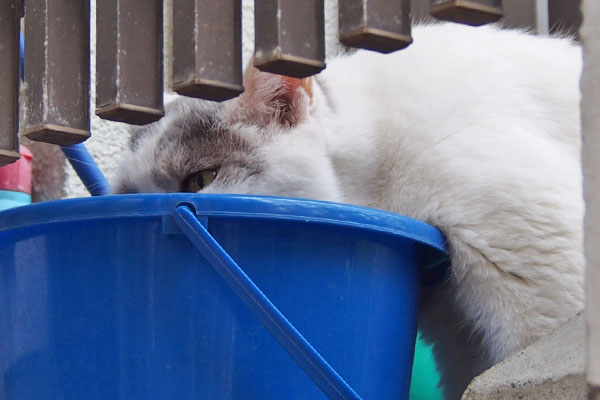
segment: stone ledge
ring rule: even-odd
[[[585,327],[583,313],[579,314],[550,334],[511,357],[491,368],[473,380],[463,395],[462,400],[551,399],[566,399],[570,400],[587,399],[584,368],[585,362]]]

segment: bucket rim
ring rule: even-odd
[[[273,220],[305,222],[367,229],[376,232],[409,238],[443,253],[447,253],[446,240],[442,233],[436,228],[423,222],[398,214],[372,208],[324,201],[265,196],[226,194],[205,194],[171,193],[169,194],[126,194],[57,200],[37,203],[0,211],[0,232],[42,224],[111,218],[132,217],[164,217],[173,215],[175,208],[182,204],[191,205],[196,211],[196,216],[227,218],[253,218]]]

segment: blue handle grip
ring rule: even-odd
[[[216,271],[227,283],[274,337],[306,373],[331,400],[361,400],[360,396],[352,389],[273,304],[225,251],[198,220],[194,212],[187,205],[177,206],[174,215],[176,223]]]

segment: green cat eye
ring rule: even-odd
[[[189,192],[194,193],[199,191],[203,189],[212,183],[216,179],[217,173],[217,169],[207,169],[198,171],[187,176],[183,182],[182,189],[185,192]]]

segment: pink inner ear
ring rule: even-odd
[[[285,76],[281,76],[287,89],[281,97],[285,101],[289,103],[293,102],[295,96],[298,88],[303,87],[312,102],[313,93],[312,90],[312,77],[304,78],[302,79]]]
[[[312,78],[306,78],[302,79],[278,75],[261,71],[251,66],[247,70],[244,79],[245,92],[237,100],[237,112],[240,118],[264,124],[274,121],[284,125],[294,126],[307,111],[303,101],[303,92],[298,90],[301,86],[312,104],[313,93],[312,86]]]

